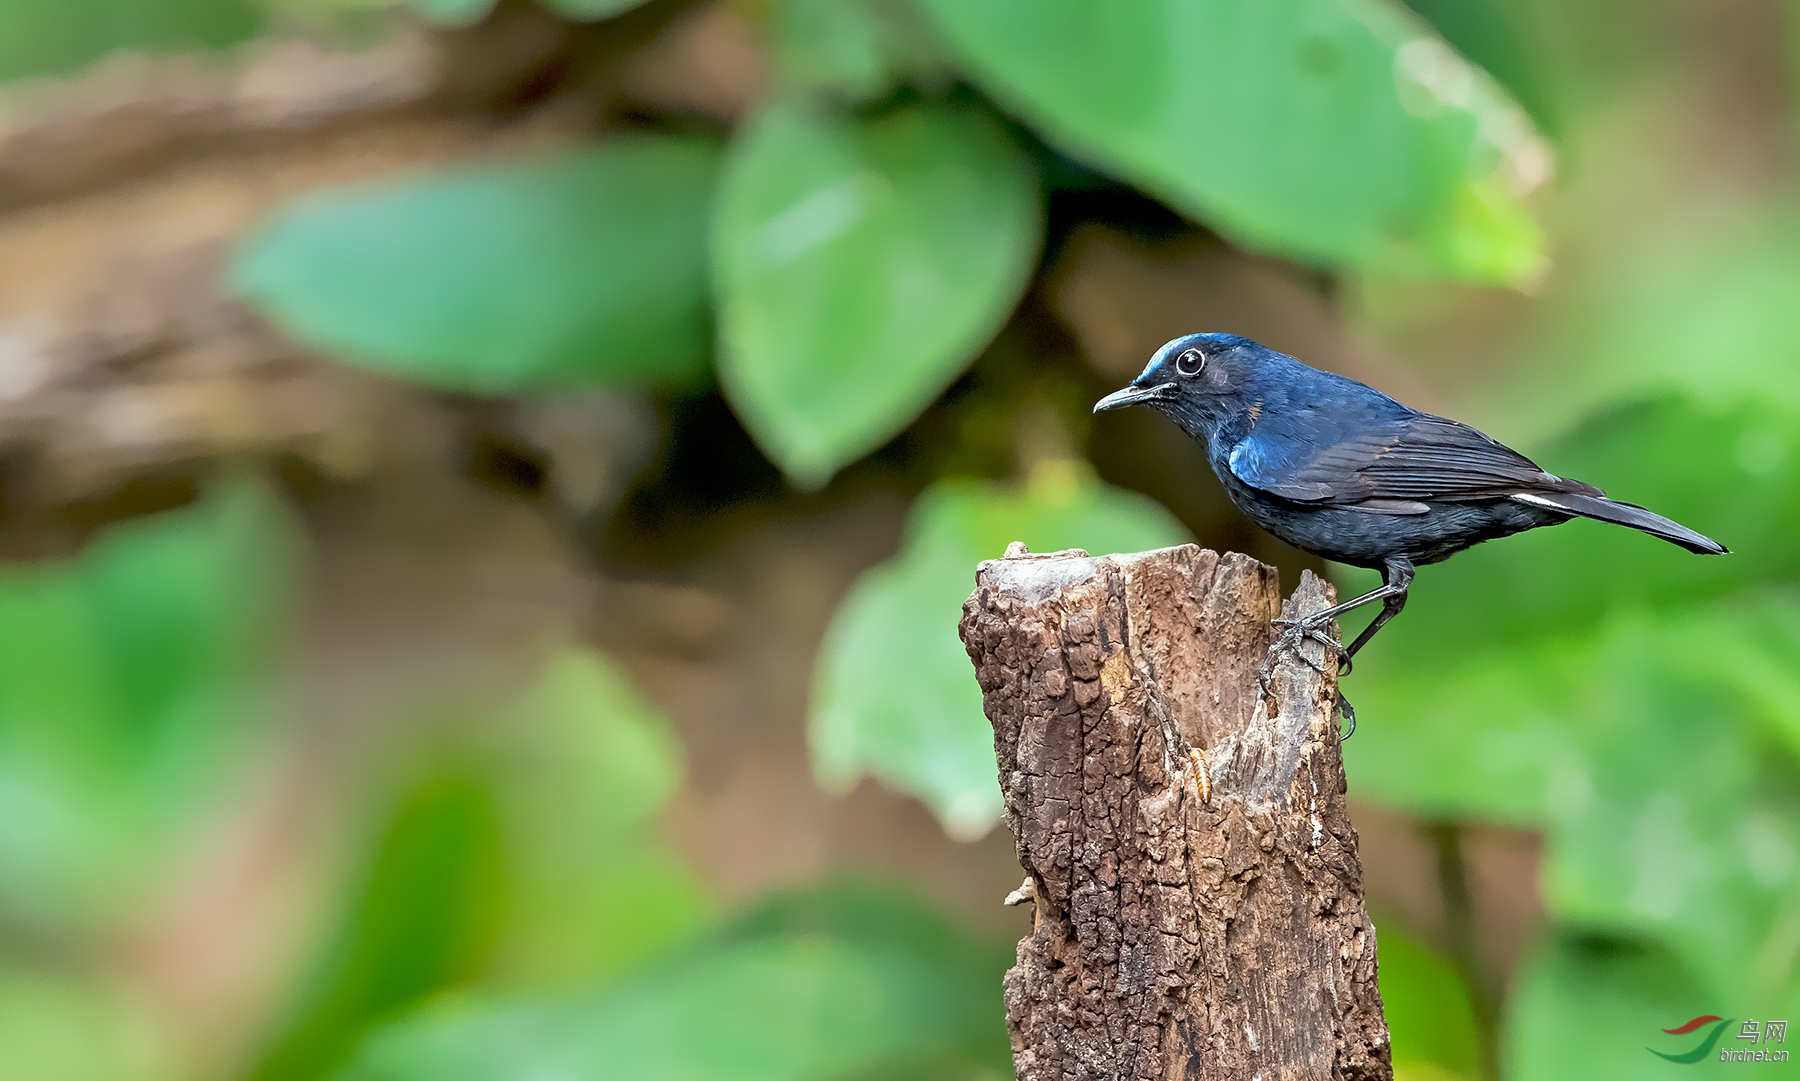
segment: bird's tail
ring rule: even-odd
[[[1699,554],[1727,554],[1730,549],[1697,532],[1639,506],[1595,495],[1570,492],[1534,492],[1513,497],[1531,504],[1561,509],[1575,515],[1630,527],[1663,539]]]

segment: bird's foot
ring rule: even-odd
[[[1339,676],[1348,674],[1351,669],[1351,657],[1346,647],[1324,631],[1325,622],[1302,618],[1297,620],[1277,619],[1271,622],[1283,628],[1282,633],[1271,646],[1259,671],[1259,682],[1263,696],[1268,697],[1274,667],[1282,650],[1291,649],[1306,663],[1316,671],[1323,672],[1323,667],[1312,662],[1297,647],[1308,638],[1322,643],[1328,652],[1336,655],[1341,666]],[[1340,689],[1336,690],[1335,705],[1346,725],[1340,736],[1340,742],[1351,737],[1356,729],[1356,712]]]
[[[1331,620],[1314,617],[1303,617],[1296,619],[1275,619],[1270,622],[1284,630],[1272,645],[1263,667],[1262,681],[1266,690],[1268,675],[1280,650],[1290,649],[1314,670],[1322,673],[1325,669],[1319,664],[1315,664],[1298,647],[1309,638],[1323,645],[1329,654],[1336,655],[1339,676],[1349,675],[1353,666],[1352,656],[1343,643],[1325,631]]]

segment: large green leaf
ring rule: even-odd
[[[890,894],[884,898],[854,893],[778,903],[687,955],[605,994],[505,1004],[472,1000],[454,1002],[391,1026],[368,1042],[343,1081],[505,1081],[552,1076],[575,1081],[627,1078],[644,1081],[825,1081],[857,1075],[887,1062],[942,1058],[991,1064],[1006,1057],[998,986],[1005,952],[983,948]]]
[[[257,5],[247,0],[0,0],[0,80],[63,73],[118,49],[180,51],[223,46],[246,39],[258,29],[262,17]]]
[[[1042,239],[1042,211],[1032,167],[997,119],[977,104],[960,102],[912,104],[869,119],[791,104],[773,106],[739,133],[725,171],[714,226],[714,276],[720,304],[721,386],[758,443],[796,483],[812,488],[900,431],[963,370],[1003,323],[1029,278]]]
[[[0,844],[0,911],[10,923],[59,929],[131,915],[169,871],[177,846],[208,801],[220,797],[266,706],[260,699],[274,634],[287,610],[285,592],[295,568],[290,525],[263,491],[246,485],[227,485],[193,508],[115,526],[72,561],[0,568]]]
[[[499,392],[535,385],[598,382],[633,384],[690,379],[703,369],[708,340],[705,287],[705,219],[719,154],[715,143],[700,139],[645,135],[514,164],[469,167],[403,182],[314,193],[286,210],[247,243],[231,269],[234,285],[294,336],[346,361],[447,389]]]
[[[1529,282],[1544,269],[1543,239],[1515,195],[1543,179],[1549,154],[1522,113],[1486,75],[1460,58],[1415,16],[1387,0],[1116,0],[1102,5],[1081,0],[921,0],[981,83],[1064,151],[1108,169],[1244,244],[1304,260],[1511,283]]]
[[[1425,19],[1460,53],[1494,76],[1546,129],[1554,130],[1565,116],[1569,103],[1553,92],[1558,65],[1552,64],[1540,24],[1521,4],[1500,0],[1405,0],[1408,7]]]
[[[815,774],[826,788],[845,790],[865,773],[926,802],[952,836],[970,839],[984,834],[999,820],[1001,805],[990,726],[984,719],[980,694],[956,631],[960,612],[980,560],[998,558],[1011,541],[1024,541],[1034,552],[1080,547],[1097,554],[1158,548],[1184,541],[1184,531],[1165,510],[1145,498],[1093,483],[1064,462],[1041,464],[1023,492],[965,480],[942,481],[921,495],[910,514],[901,554],[860,578],[831,621],[816,663],[808,732]]]

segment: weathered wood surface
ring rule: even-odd
[[[1272,637],[1271,616],[1319,610],[1333,602],[1330,587],[1308,573],[1282,609],[1276,570],[1239,554],[1220,555],[1191,546],[1093,559],[1080,550],[1032,556],[1015,544],[1006,558],[982,563],[960,627],[993,725],[1007,817],[1035,904],[1035,919],[1004,982],[1018,1077],[1027,1081],[1174,1079],[1260,1081],[1391,1078],[1388,1036],[1376,983],[1375,935],[1363,905],[1356,836],[1348,820],[1335,712],[1335,672],[1320,672],[1289,652],[1274,671],[1265,700],[1256,675]],[[1323,647],[1307,642],[1305,655],[1323,668]]]

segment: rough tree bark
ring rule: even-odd
[[[1032,556],[1015,544],[1004,559],[982,563],[960,626],[992,723],[1008,821],[1028,880],[1018,895],[1035,901],[1035,920],[1004,983],[1017,1075],[1028,1081],[1175,1079],[1254,1081],[1392,1078],[1388,1036],[1376,983],[1375,933],[1364,909],[1356,836],[1348,819],[1334,704],[1336,679],[1315,642],[1283,657],[1262,697],[1257,672],[1272,639],[1271,616],[1319,610],[1333,602],[1330,587],[1308,573],[1283,609],[1276,571],[1247,557],[1186,547],[1092,559],[1079,550]]]

